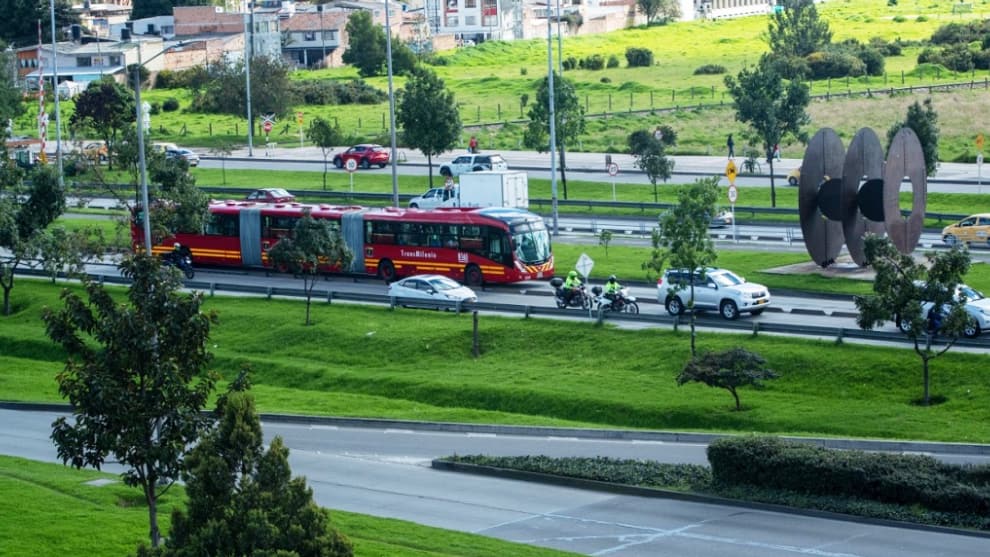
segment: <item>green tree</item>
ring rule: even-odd
[[[858,310],[857,325],[863,329],[870,330],[883,325],[886,321],[893,321],[912,340],[915,353],[921,358],[923,377],[923,405],[930,403],[930,362],[950,349],[967,328],[974,326],[965,308],[966,300],[955,296],[956,289],[969,269],[971,260],[968,250],[957,246],[945,251],[926,253],[927,264],[919,263],[913,256],[900,253],[888,238],[868,234],[864,246],[866,262],[874,268],[873,296],[855,296],[854,301]],[[929,307],[940,308],[944,315],[937,331],[932,329],[928,315],[924,308],[926,301]],[[944,338],[944,346],[938,348],[934,345],[937,334]]]
[[[433,187],[432,157],[451,149],[458,143],[462,128],[454,94],[446,89],[443,81],[437,77],[435,73],[425,68],[416,68],[400,93],[396,114],[397,124],[403,130],[402,135],[406,144],[421,151],[428,159],[429,185]]]
[[[330,266],[345,268],[350,264],[353,256],[341,237],[339,230],[334,228],[329,221],[322,219],[315,219],[307,211],[297,222],[290,236],[282,239],[271,248],[268,255],[276,268],[291,272],[302,277],[306,296],[306,326],[310,325],[311,294],[321,269]]]
[[[7,121],[18,117],[25,112],[25,106],[22,100],[23,93],[15,84],[11,72],[3,71],[0,75],[0,129],[6,138]],[[4,49],[4,45],[0,42],[0,68],[9,68],[14,66],[14,57],[13,53]],[[4,164],[8,158],[4,156],[3,160]]]
[[[775,56],[784,57],[804,57],[812,53],[824,50],[831,42],[832,33],[827,22],[820,18],[813,0],[783,0],[782,5],[783,9],[772,13],[768,27],[767,39],[770,52]]]
[[[225,165],[226,161],[231,155],[234,149],[234,145],[230,142],[226,141],[221,142],[210,149],[211,154],[220,158],[221,162],[222,180],[222,184],[226,186]]]
[[[70,119],[70,126],[76,130],[90,130],[103,140],[107,147],[108,169],[112,170],[115,150],[118,146],[118,137],[122,131],[136,121],[134,99],[131,92],[108,76],[93,82],[75,99],[75,110]]]
[[[203,555],[250,555],[332,557],[349,557],[354,554],[350,541],[332,526],[328,513],[314,503],[312,491],[303,477],[291,477],[287,448],[280,437],[274,437],[266,451],[261,426],[253,399],[246,391],[235,391],[222,398],[218,404],[219,424],[189,453],[183,474],[188,498],[187,508],[173,511],[169,542],[156,552],[140,551],[139,555],[156,555],[160,557],[193,557]]]
[[[664,139],[658,139],[655,134],[645,130],[639,130],[631,134],[628,139],[630,153],[635,157],[635,165],[646,173],[653,187],[654,201],[659,203],[658,181],[662,179],[665,182],[671,177],[675,162],[672,158],[668,158],[665,154],[665,146]]]
[[[119,267],[123,276],[131,281],[126,304],[121,304],[100,284],[85,279],[86,300],[69,291],[62,292],[63,309],[46,308],[44,313],[47,335],[64,349],[68,356],[64,370],[56,376],[59,392],[73,407],[71,419],[61,417],[53,423],[52,438],[62,461],[77,468],[90,466],[99,469],[111,457],[128,469],[122,474],[125,484],[142,489],[149,513],[149,537],[153,548],[159,545],[161,537],[158,524],[158,499],[178,478],[184,454],[211,422],[202,410],[212,394],[217,377],[204,369],[212,357],[207,349],[211,324],[215,322],[215,316],[201,312],[202,294],[182,294],[178,271],[161,269],[156,258],[141,254],[126,258]]]
[[[342,56],[342,61],[357,68],[360,76],[365,77],[381,76],[387,74],[386,43],[385,32],[380,25],[374,23],[370,11],[356,10],[349,17],[345,29],[349,38],[347,47]],[[397,39],[392,39],[392,70],[394,75],[404,75],[412,71],[416,62],[415,56],[407,46]]]
[[[246,95],[245,64],[243,59],[235,62],[225,59],[210,66],[214,77],[195,95],[191,104],[191,109],[197,112],[227,114],[242,116],[246,105]],[[288,77],[289,67],[282,60],[258,54],[250,59],[252,115],[266,114],[287,115],[291,111],[294,101]]]
[[[4,17],[0,19],[0,41],[20,46],[37,44],[38,38],[38,21],[50,22],[50,5],[48,1],[30,0],[5,0],[4,5]],[[72,8],[72,3],[67,0],[56,0],[54,5],[55,11],[56,29],[60,30],[80,22],[79,15]],[[51,45],[51,25],[42,25],[42,40],[47,44]]]
[[[180,159],[166,159],[162,157],[155,157],[155,163],[149,169],[150,180],[156,185],[153,205],[150,217],[153,231],[159,236],[166,236],[177,232],[192,233],[201,233],[204,229],[208,218],[209,195],[196,186],[196,177],[189,172],[187,162]]]
[[[559,169],[562,180],[564,200],[568,197],[567,190],[565,157],[563,148],[565,144],[573,144],[585,130],[586,124],[584,117],[585,110],[572,83],[554,73],[554,113],[556,146],[559,154]],[[550,150],[549,133],[549,79],[544,77],[537,92],[535,101],[530,107],[528,116],[530,120],[524,133],[523,142],[526,147],[537,150],[542,153]]]
[[[659,225],[652,233],[652,247],[651,259],[643,264],[643,268],[651,272],[662,273],[667,264],[676,269],[698,270],[702,272],[716,261],[717,255],[708,228],[709,224],[714,213],[718,192],[718,177],[711,177],[698,180],[689,187],[682,188],[678,195],[678,203],[660,216]],[[690,291],[687,307],[690,313],[690,344],[692,357],[696,356],[696,316],[694,310],[694,282],[690,281],[688,287]],[[679,284],[675,288],[682,288],[686,285]]]
[[[84,274],[86,264],[95,261],[105,254],[107,244],[101,228],[97,226],[90,226],[70,231],[63,226],[52,226],[40,232],[36,244],[37,255],[42,267],[54,283],[60,272],[70,276],[80,276]]]
[[[770,168],[771,202],[772,207],[776,207],[776,198],[772,150],[773,146],[779,144],[789,135],[803,141],[806,137],[801,128],[811,120],[805,110],[810,101],[808,86],[798,81],[790,81],[786,85],[768,57],[764,56],[754,69],[743,68],[736,78],[725,76],[725,83],[733,99],[737,120],[749,125],[755,140],[762,143],[764,152],[768,156]]]
[[[3,315],[11,315],[10,295],[15,283],[15,274],[17,267],[37,254],[38,242],[45,229],[63,213],[65,208],[65,193],[59,182],[56,168],[44,164],[34,171],[28,184],[22,183],[12,184],[4,190],[5,195],[0,196],[0,286],[3,290]]]
[[[320,117],[316,117],[311,122],[306,132],[306,138],[321,148],[324,163],[323,172],[323,190],[327,190],[327,181],[328,157],[334,146],[339,145],[343,142],[343,135],[336,124],[331,125],[329,121]]]
[[[646,18],[648,25],[659,18],[665,20],[673,19],[680,16],[680,8],[676,1],[672,0],[636,0],[636,5],[641,13],[643,13]]]
[[[744,386],[750,386],[758,389],[763,387],[763,381],[777,378],[778,375],[766,366],[766,362],[760,355],[747,351],[740,347],[718,352],[707,352],[689,361],[682,370],[677,378],[678,386],[691,382],[702,383],[710,387],[728,390],[734,398],[736,411],[742,410],[737,389]]]
[[[896,123],[888,130],[887,139],[887,150],[898,132],[902,127],[907,127],[913,130],[918,137],[924,156],[926,171],[928,176],[934,176],[938,166],[938,147],[940,131],[938,125],[938,116],[934,109],[932,98],[926,98],[923,106],[916,101],[908,107],[905,121]]]

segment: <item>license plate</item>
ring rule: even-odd
[[[765,304],[769,301],[765,299],[760,299],[755,302],[755,305],[760,305]]]

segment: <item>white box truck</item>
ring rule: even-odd
[[[522,171],[502,170],[504,171],[481,171],[462,174],[459,178],[459,202],[461,207],[487,207],[492,206],[528,208],[528,175]]]

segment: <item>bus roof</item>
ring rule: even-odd
[[[509,224],[543,219],[525,209],[497,207],[475,208],[445,208],[426,210],[386,207],[382,208],[371,208],[353,205],[305,204],[296,202],[276,203],[260,203],[249,201],[224,200],[210,202],[210,212],[225,214],[236,214],[247,208],[260,209],[264,214],[292,216],[300,215],[304,210],[309,210],[314,217],[323,218],[340,218],[343,214],[361,212],[365,213],[366,218],[389,221],[418,222],[481,223],[494,219]]]

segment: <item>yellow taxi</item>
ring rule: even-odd
[[[975,243],[987,243],[990,238],[990,213],[983,213],[969,216],[962,220],[946,227],[942,231],[943,242],[950,246],[956,245],[958,243],[968,244]]]

